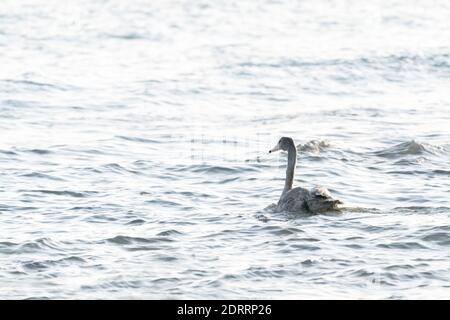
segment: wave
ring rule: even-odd
[[[395,242],[378,244],[377,247],[385,249],[399,249],[406,250],[410,249],[412,250],[423,249],[427,249],[429,248],[423,245],[418,242],[412,241],[408,242]]]
[[[140,33],[134,32],[124,32],[122,33],[105,33],[99,34],[100,39],[101,38],[108,39],[129,40],[139,40],[156,41],[160,41],[161,39],[161,35],[157,34]]]
[[[86,262],[83,258],[76,256],[71,256],[69,257],[63,258],[56,260],[35,261],[23,263],[23,267],[26,269],[33,270],[37,270],[46,269],[50,267],[55,266],[64,265],[62,266],[77,264],[82,264]]]
[[[253,266],[245,270],[243,276],[246,278],[251,278],[249,279],[255,278],[259,279],[264,278],[264,279],[273,278],[281,278],[285,277],[291,273],[291,270],[287,270],[282,266],[277,266],[269,268],[264,267],[260,266]]]
[[[166,200],[156,199],[152,199],[150,200],[146,200],[145,203],[148,204],[153,204],[158,206],[169,207],[182,207],[183,205],[183,204],[178,202]]]
[[[417,155],[432,154],[434,155],[438,153],[443,151],[443,148],[430,145],[430,144],[416,142],[415,140],[411,140],[413,141],[404,142],[396,145],[379,151],[373,152],[373,154],[380,157],[389,158],[395,158],[410,155]]]
[[[22,174],[21,177],[36,178],[41,178],[51,180],[61,181],[65,181],[64,179],[50,175],[42,173],[36,172],[30,172],[32,173]]]
[[[295,227],[285,227],[279,226],[273,225],[275,226],[266,226],[261,228],[257,228],[262,232],[268,232],[276,236],[277,236],[297,235],[305,232]]]
[[[141,225],[146,223],[146,220],[142,219],[134,219],[126,223],[126,225]]]
[[[425,69],[429,71],[440,72],[447,72],[450,68],[450,54],[446,53],[442,54],[427,54],[426,55],[410,54],[379,55],[359,57],[352,59],[327,59],[319,60],[285,59],[287,58],[278,59],[267,62],[241,62],[234,66],[224,65],[223,67],[228,69],[236,66],[240,70],[249,70],[262,68],[269,69],[297,68],[305,70],[330,68],[352,69],[357,68],[364,69],[370,72],[376,72],[385,71],[381,74],[387,73],[411,72],[419,72]]]
[[[52,151],[44,149],[31,149],[29,150],[25,150],[28,152],[36,154],[41,155],[51,154],[52,152]]]
[[[189,191],[182,191],[170,190],[163,193],[167,194],[171,194],[180,195],[187,197],[208,198],[217,198],[217,196],[215,195],[201,192]]]
[[[3,253],[13,254],[32,253],[42,251],[54,250],[60,252],[65,250],[61,247],[62,243],[60,243],[49,238],[41,238],[29,241],[22,243],[18,243],[6,241],[0,242],[0,252]]]
[[[100,172],[111,172],[121,174],[121,173],[125,173],[140,174],[140,172],[135,170],[129,169],[126,168],[116,163],[108,163],[110,164],[105,164],[100,167],[100,168],[94,170],[96,170]]]
[[[450,245],[450,233],[448,232],[436,232],[429,234],[421,238],[423,241],[437,243],[435,244],[446,246]]]
[[[178,235],[182,235],[183,233],[173,229],[171,229],[169,230],[163,231],[157,234],[157,236],[165,236],[163,237],[167,236]]]
[[[446,213],[450,212],[450,208],[448,207],[442,206],[438,207],[420,206],[408,206],[404,207],[396,207],[391,210],[395,213],[399,212],[410,213],[432,214],[435,213]]]
[[[133,137],[117,135],[118,136],[114,136],[117,138],[128,141],[144,143],[149,143],[153,144],[156,143],[160,143],[162,142],[157,140],[144,138],[138,137]]]
[[[450,175],[450,170],[446,170],[438,169],[437,170],[433,170],[434,175],[435,174],[444,175]]]
[[[297,147],[298,151],[302,152],[319,153],[330,147],[330,143],[328,141],[322,140],[311,140],[304,144],[299,144]]]
[[[0,154],[9,155],[13,156],[16,155],[18,154],[12,151],[6,150],[1,150],[0,148]]]
[[[146,244],[162,242],[170,242],[174,241],[165,236],[163,237],[146,238],[138,237],[127,236],[121,235],[119,235],[112,238],[105,239],[107,240],[105,241],[112,243],[120,245],[139,244]]]
[[[209,165],[203,164],[198,165],[180,166],[168,168],[171,172],[175,172],[188,171],[196,173],[215,174],[238,174],[243,172],[254,171],[258,171],[258,169],[254,167],[244,166],[228,166],[230,167],[222,166]]]
[[[29,90],[40,91],[65,91],[79,89],[71,85],[57,85],[50,83],[31,80],[4,79],[0,81],[6,85],[4,86],[11,86],[17,90],[18,88],[23,89],[29,91]]]
[[[48,194],[62,196],[67,196],[79,198],[87,197],[91,195],[91,194],[95,194],[99,193],[95,191],[90,191],[80,192],[65,190],[21,190],[19,191],[26,192],[30,192]]]

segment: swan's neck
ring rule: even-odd
[[[288,162],[287,166],[286,175],[285,185],[283,191],[283,195],[287,192],[292,189],[294,176],[295,169],[297,156],[297,151],[295,145],[291,145],[288,150]]]

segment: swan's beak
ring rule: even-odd
[[[269,153],[275,152],[281,149],[278,143],[273,149],[269,150]]]

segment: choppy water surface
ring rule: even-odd
[[[192,1],[4,1],[0,2],[0,298],[143,298],[448,298],[450,293],[450,24],[450,4],[446,1]],[[283,184],[286,154],[270,155],[266,152],[284,135],[292,136],[299,145],[296,186],[326,185],[347,207],[341,214],[315,215],[275,213],[265,208],[278,200]]]

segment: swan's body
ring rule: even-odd
[[[315,213],[325,212],[338,209],[338,205],[341,204],[341,201],[333,199],[327,189],[323,187],[316,187],[310,190],[300,187],[292,188],[295,169],[297,156],[297,151],[292,138],[282,137],[276,147],[269,151],[269,153],[280,150],[288,151],[288,164],[286,172],[286,177],[284,189],[276,207],[276,211],[286,211],[290,212],[303,211],[309,211]]]

